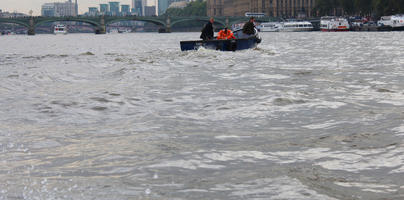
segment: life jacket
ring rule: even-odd
[[[233,39],[237,39],[233,36],[235,35],[231,32],[233,31],[227,30],[228,31],[222,30],[218,33],[218,35],[217,39],[222,40]]]

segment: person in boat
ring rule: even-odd
[[[218,35],[217,39],[219,40],[223,40],[236,39],[234,36],[233,32],[230,30],[228,30],[228,27],[226,27],[218,33]]]
[[[247,35],[254,35],[255,33],[255,26],[254,21],[255,23],[255,18],[253,17],[251,17],[249,21],[244,24],[243,29],[243,33]]]
[[[213,28],[214,18],[210,18],[209,22],[206,24],[202,30],[202,32],[200,38],[204,40],[212,40],[214,37],[214,32]]]

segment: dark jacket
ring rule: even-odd
[[[210,22],[208,22],[204,27],[202,30],[202,32],[200,38],[204,40],[209,40],[214,38],[213,24]]]
[[[245,23],[245,25],[243,27],[243,33],[246,34],[251,35],[255,34],[255,27],[254,23],[249,21],[250,22]]]

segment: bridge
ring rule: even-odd
[[[176,25],[184,22],[195,21],[209,21],[209,17],[205,16],[196,17],[180,17],[158,16],[153,17],[137,16],[98,16],[94,17],[82,16],[76,17],[29,17],[7,18],[0,18],[0,23],[11,23],[20,25],[26,27],[28,30],[28,35],[35,35],[35,28],[45,23],[56,22],[70,21],[75,22],[83,22],[89,24],[93,27],[96,34],[106,34],[106,27],[110,24],[122,21],[140,21],[152,23],[157,25],[166,32],[171,32],[171,28]],[[230,26],[234,24],[240,23],[248,21],[249,17],[215,17],[215,23],[221,27]],[[258,21],[274,21],[275,18],[271,17],[263,17],[255,19]]]

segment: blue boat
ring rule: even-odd
[[[210,49],[224,51],[235,51],[249,49],[257,47],[257,45],[261,42],[261,38],[257,34],[248,36],[244,35],[240,32],[235,32],[234,36],[235,34],[236,39],[228,40],[218,40],[216,39],[212,40],[208,40],[186,41],[182,41],[180,42],[181,48],[182,51],[197,50],[202,47],[206,49]]]

